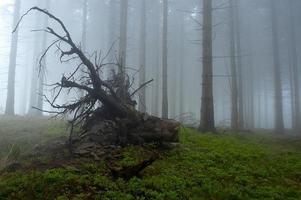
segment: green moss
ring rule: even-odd
[[[41,199],[45,200],[50,199],[84,199],[126,200],[137,199],[144,200],[148,199],[161,200],[180,200],[190,199],[194,200],[209,199],[233,200],[238,199],[244,200],[253,199],[301,199],[301,150],[296,143],[284,138],[277,138],[261,134],[249,135],[236,134],[224,135],[202,134],[192,130],[182,128],[181,133],[181,144],[178,148],[162,154],[160,159],[144,170],[140,177],[135,177],[127,181],[120,179],[113,179],[108,176],[106,165],[86,164],[79,168],[68,167],[63,169],[56,169],[39,172],[14,173],[0,176],[0,199]],[[121,152],[122,158],[120,162],[124,167],[137,163],[150,150],[140,147],[128,147]]]

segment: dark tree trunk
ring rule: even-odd
[[[230,35],[230,47],[231,75],[231,128],[233,129],[237,129],[238,127],[238,89],[237,72],[236,57],[235,53],[236,51],[235,44],[235,40],[234,21],[234,7],[233,0],[230,0],[230,14],[229,12],[230,18],[230,32],[229,37]]]
[[[213,94],[213,73],[212,50],[212,0],[204,0],[203,3],[203,60],[202,91],[202,95],[201,116],[200,129],[203,131],[215,131],[214,113]]]
[[[277,9],[276,11],[277,5],[277,1],[273,0],[270,0],[271,8],[272,31],[272,35],[273,55],[274,75],[274,79],[275,99],[274,97],[275,105],[275,131],[280,134],[284,134],[283,110],[283,105],[282,86],[281,75],[280,64],[280,60],[279,47],[278,38],[279,40],[278,26],[278,22]]]
[[[168,18],[168,0],[163,0],[163,22],[162,41],[162,86],[162,118],[168,118],[168,113],[169,115],[168,108],[168,63],[168,53],[167,44]]]
[[[289,5],[289,11],[290,15],[289,20],[290,44],[291,48],[291,66],[292,74],[291,72],[292,78],[292,84],[293,102],[292,100],[293,108],[293,128],[294,130],[299,131],[301,130],[300,115],[300,103],[299,80],[297,54],[296,40],[295,29],[294,11],[293,4],[293,0],[290,0]]]
[[[139,73],[139,85],[141,85],[146,82],[145,78],[146,74],[145,75],[146,71],[145,67],[146,63],[146,29],[146,4],[145,0],[141,0],[141,11],[140,34],[140,47],[139,62],[140,66]],[[143,113],[147,112],[146,111],[146,92],[145,88],[142,88],[139,93],[139,97],[138,110]]]

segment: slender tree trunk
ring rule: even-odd
[[[162,118],[168,118],[168,74],[167,76],[168,70],[168,51],[167,44],[168,18],[168,0],[163,0],[163,19],[162,46],[162,70],[162,95]]]
[[[18,44],[18,30],[16,30],[16,31],[12,36],[10,53],[9,62],[8,82],[7,87],[7,94],[6,105],[5,114],[8,115],[14,115],[15,113],[14,109],[15,103],[15,79],[16,63]],[[13,28],[15,27],[19,19],[20,15],[21,0],[15,0],[14,11]]]
[[[159,49],[159,45],[161,45],[160,35],[161,35],[160,28],[161,28],[160,19],[160,0],[155,0],[153,6],[153,14],[154,28],[153,26],[154,34],[154,41],[160,41],[160,42],[156,42],[153,44],[153,48],[152,52],[154,55],[154,62],[153,75],[155,79],[154,86],[152,90],[152,115],[157,116],[159,116],[160,109],[159,104],[160,91],[159,87],[160,83],[160,72],[161,68],[160,63],[160,58],[161,52],[157,50]]]
[[[31,78],[30,93],[29,106],[28,115],[31,116],[36,116],[38,111],[32,107],[37,107],[37,101],[38,77],[38,70],[39,72],[38,65],[38,59],[37,55],[39,54],[41,46],[39,45],[40,43],[40,34],[42,33],[36,32],[34,36],[35,36],[34,40],[35,42],[34,46],[33,59],[33,64]],[[35,27],[38,28],[41,24],[41,19],[36,13],[35,17],[36,22]],[[37,5],[39,5],[39,0],[37,0]]]
[[[239,0],[235,0],[235,4],[233,8],[234,10],[234,18],[236,26],[235,25],[235,30],[237,53],[237,75],[238,91],[238,128],[242,129],[243,127],[244,129],[244,114],[243,95],[243,86],[242,75],[243,77],[242,69],[241,44],[240,27],[240,23],[239,4]]]
[[[290,21],[289,19],[290,25],[289,23],[290,28],[289,29],[290,33],[291,47],[291,54],[292,54],[291,58],[292,72],[293,92],[293,102],[294,106],[293,107],[294,109],[293,114],[294,112],[293,119],[293,129],[297,131],[301,131],[300,110],[300,97],[299,78],[298,69],[297,52],[296,41],[295,28],[294,13],[293,4],[293,0],[290,0],[289,5]]]
[[[128,5],[128,0],[121,0],[120,3],[120,30],[119,49],[119,62],[120,66],[119,73],[121,73],[122,80],[124,87],[125,85],[125,70],[126,60],[127,42],[127,31]],[[122,95],[121,93],[122,98],[125,98],[126,94],[126,89],[124,88],[122,88]]]
[[[81,49],[84,53],[86,52],[87,44],[87,25],[88,9],[88,0],[83,0],[83,4],[82,8],[83,13],[82,18],[82,33],[81,37],[82,35],[81,42]],[[84,91],[80,91],[80,97],[82,97],[86,94],[85,93]],[[83,76],[85,72],[83,70],[82,74]]]
[[[179,86],[180,84],[179,91],[180,89],[179,96],[179,107],[180,121],[183,122],[184,122],[183,113],[184,115],[184,95],[185,97],[184,91],[185,77],[184,62],[185,58],[184,41],[184,37],[185,33],[184,28],[184,16],[180,15],[179,18],[179,24],[180,28],[179,33],[179,44],[180,42],[179,49],[179,66],[180,70],[179,79],[180,81]]]
[[[230,51],[231,71],[231,128],[233,129],[237,129],[238,127],[238,99],[237,72],[236,60],[235,51],[236,53],[235,46],[235,41],[234,22],[234,7],[233,0],[230,0],[230,14],[229,12],[230,18]]]
[[[82,34],[81,47],[83,52],[87,51],[86,50],[87,40],[87,25],[88,9],[88,0],[83,0],[83,8],[82,25]]]
[[[139,84],[142,85],[146,80],[145,81],[146,72],[145,68],[146,62],[146,38],[146,0],[141,0],[141,10],[140,33],[140,43],[139,62],[140,66],[139,75]],[[139,94],[139,99],[138,110],[144,113],[145,111],[146,113],[146,92],[145,88],[142,88]]]
[[[44,86],[44,82],[46,70],[46,66],[47,64],[46,59],[46,55],[42,61],[42,65],[40,70],[39,77],[38,95],[37,104],[37,108],[39,108],[39,110],[42,110],[43,108],[43,102]],[[44,51],[47,47],[47,32],[43,33],[42,44],[42,50]],[[48,22],[48,17],[46,16],[45,15],[43,23],[43,27],[47,27],[49,23]],[[50,0],[46,0],[46,6],[45,6],[48,11],[50,8]],[[44,115],[43,114],[41,111],[37,111],[37,114],[40,116]]]
[[[280,57],[279,53],[279,49],[278,38],[279,38],[278,33],[278,24],[276,7],[277,1],[273,0],[270,0],[271,8],[272,31],[273,49],[273,55],[274,73],[274,77],[275,97],[275,129],[276,133],[278,133],[283,134],[284,130],[283,113],[282,84],[281,79],[280,62],[279,57]]]
[[[203,60],[202,91],[202,95],[201,116],[200,129],[204,131],[215,131],[214,113],[213,94],[213,72],[212,49],[212,0],[203,0]]]

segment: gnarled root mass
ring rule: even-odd
[[[44,69],[41,63],[47,53],[52,47],[56,47],[58,52],[60,52],[60,61],[64,63],[69,62],[76,62],[77,65],[71,73],[67,75],[63,75],[59,83],[53,84],[54,99],[50,99],[46,96],[44,96],[46,100],[56,111],[47,111],[37,108],[45,112],[60,115],[73,115],[72,119],[70,120],[71,128],[69,143],[74,152],[81,154],[90,153],[95,154],[101,146],[154,143],[173,142],[178,142],[178,133],[179,123],[170,120],[166,120],[146,115],[135,110],[136,103],[133,99],[134,95],[142,88],[152,81],[151,80],[143,84],[137,89],[133,90],[130,76],[126,73],[125,66],[120,65],[118,61],[115,63],[104,63],[110,52],[102,58],[98,53],[92,54],[96,56],[90,59],[81,49],[80,45],[75,44],[67,28],[61,20],[49,12],[38,7],[32,7],[22,16],[15,29],[16,30],[24,17],[32,11],[36,11],[45,15],[59,25],[61,31],[57,31],[50,27],[45,27],[44,31],[54,37],[53,43],[47,48],[40,59],[40,69]],[[58,96],[61,96],[63,90],[70,92],[72,90],[81,95],[74,100],[61,104],[57,103]],[[110,77],[103,79],[102,72],[104,67],[112,67]],[[80,126],[81,134],[75,138],[73,134],[73,127]],[[115,74],[115,69],[119,70]]]

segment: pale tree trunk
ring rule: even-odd
[[[82,27],[81,44],[81,49],[84,53],[86,52],[87,40],[87,25],[88,9],[88,0],[83,0],[83,4],[82,8],[83,13],[82,18]],[[85,94],[85,92],[83,91],[80,92],[80,97],[83,97]],[[84,77],[85,72],[83,70],[82,74]]]
[[[184,17],[185,16],[181,15],[179,17],[179,29],[180,27],[179,34],[179,44],[180,42],[179,49],[179,66],[180,70],[179,79],[180,83],[178,84],[180,85],[179,90],[180,90],[179,95],[179,106],[180,122],[184,122],[183,113],[184,115],[184,95],[185,97],[184,91],[185,77],[184,62],[185,58],[184,43],[184,37],[185,33],[184,28]]]
[[[237,129],[238,127],[238,89],[237,82],[237,70],[235,54],[235,41],[234,22],[234,7],[233,0],[230,0],[230,14],[229,12],[230,18],[230,48],[231,76],[231,128],[233,129]]]
[[[146,14],[146,0],[141,0],[141,10],[140,33],[140,42],[139,61],[140,68],[139,71],[139,85],[142,85],[146,80],[145,81],[146,72],[145,68],[146,62],[146,52]],[[139,99],[138,110],[143,113],[146,112],[146,91],[143,87],[139,93]]]
[[[33,56],[33,64],[31,78],[30,94],[28,115],[31,116],[36,116],[38,111],[32,107],[37,107],[37,93],[38,81],[37,83],[38,77],[38,70],[39,72],[38,65],[38,59],[37,55],[39,54],[40,50],[40,33],[36,31],[34,40],[35,42]],[[41,18],[40,18],[37,13],[35,16],[36,23],[35,28],[37,28],[40,26],[41,22]],[[37,0],[37,5],[39,5],[39,0]]]
[[[203,44],[203,64],[202,87],[202,95],[201,110],[201,114],[200,129],[203,131],[215,131],[214,111],[213,94],[213,72],[212,49],[212,0],[203,0],[203,40],[202,38]]]
[[[153,9],[153,17],[152,19],[157,23],[154,23],[154,27],[153,27],[155,38],[154,36],[154,41],[160,41],[160,42],[156,42],[153,44],[153,48],[152,52],[154,56],[154,61],[153,76],[155,79],[154,85],[152,89],[152,115],[157,116],[159,116],[159,99],[160,93],[159,89],[160,81],[160,68],[161,70],[160,63],[160,51],[158,51],[159,47],[160,44],[161,46],[160,36],[160,13],[160,2],[161,1],[157,0],[155,1],[151,1],[154,2]]]
[[[243,87],[242,74],[243,76],[242,70],[241,43],[240,28],[240,24],[239,5],[239,0],[235,0],[235,4],[233,8],[234,10],[234,18],[236,26],[235,25],[235,30],[237,53],[237,72],[238,94],[238,127],[242,129],[243,127],[244,129],[244,114],[243,95]]]
[[[41,68],[39,73],[38,82],[39,83],[38,90],[37,108],[40,110],[43,110],[43,103],[44,85],[45,75],[47,66],[45,65],[47,64],[46,60],[46,56],[45,56],[41,63],[42,65],[40,66]],[[44,51],[47,47],[47,33],[45,32],[43,33],[42,44],[42,51]],[[43,27],[48,27],[49,21],[48,23],[48,18],[46,15],[43,20]],[[46,0],[46,9],[49,10],[50,8],[50,0]],[[38,116],[42,116],[44,114],[40,111],[37,111]]]
[[[83,0],[83,8],[82,25],[82,36],[81,47],[83,52],[87,51],[86,50],[87,40],[87,25],[88,9],[88,0]]]
[[[125,86],[125,70],[126,60],[127,40],[127,28],[128,8],[128,0],[121,0],[120,3],[120,22],[119,49],[119,73],[121,73],[121,81],[123,84],[121,85]],[[125,98],[126,94],[126,90],[125,88],[121,88],[121,97],[124,98]]]
[[[293,5],[293,0],[290,0],[289,5],[289,14],[290,12],[289,26],[291,45],[291,62],[292,76],[293,94],[293,109],[294,107],[293,114],[293,129],[297,131],[301,131],[300,116],[300,102],[299,83],[297,53],[296,41],[295,28],[294,12]]]
[[[6,105],[5,114],[8,115],[14,115],[15,113],[14,109],[15,99],[15,79],[16,63],[18,44],[18,30],[16,30],[16,31],[12,36],[10,53],[9,62],[8,82],[7,87],[7,94]],[[20,15],[21,0],[15,0],[14,11],[13,28],[15,27],[19,19]]]
[[[168,49],[167,44],[168,18],[168,0],[163,0],[163,23],[162,42],[162,118],[168,118],[168,74],[167,76],[168,70]]]
[[[275,127],[274,127],[276,132],[281,134],[284,132],[283,111],[282,87],[281,76],[279,54],[279,50],[278,37],[279,39],[278,32],[278,22],[277,18],[276,3],[278,3],[274,0],[270,0],[271,7],[271,11],[272,31],[273,55],[274,75],[275,99],[274,97],[275,105]]]
[[[125,70],[126,60],[127,40],[127,27],[128,9],[128,0],[121,0],[120,3],[120,28],[119,51],[119,61],[121,66],[121,70]]]
[[[109,63],[115,63],[116,61],[116,57],[115,52],[116,50],[115,43],[117,39],[118,33],[117,29],[118,25],[117,24],[118,20],[117,10],[117,4],[116,0],[110,0],[109,17],[108,32],[108,37],[107,50],[110,51],[109,53],[108,60]],[[111,70],[107,70],[107,76],[111,76],[112,70],[116,68],[116,66],[114,65],[110,65],[110,67],[107,67]],[[111,51],[109,50],[111,49]],[[112,47],[112,50],[111,48]]]

